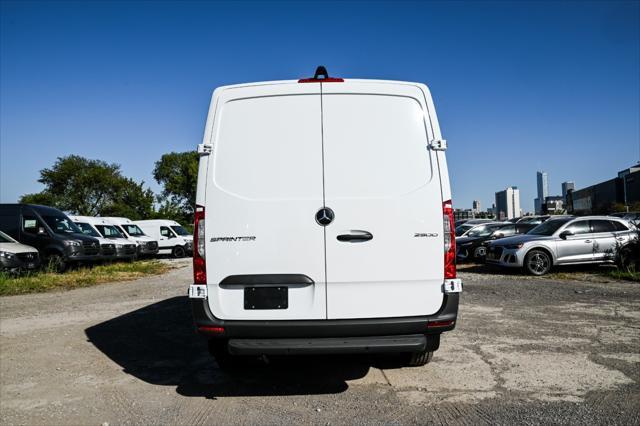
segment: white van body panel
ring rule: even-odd
[[[343,83],[299,83],[295,81],[271,82],[229,86],[216,89],[212,98],[203,143],[211,147],[211,152],[200,157],[196,204],[205,207],[205,226],[208,305],[213,315],[222,320],[253,320],[380,318],[428,315],[436,313],[443,303],[444,253],[442,203],[451,198],[444,151],[429,150],[429,142],[441,136],[429,90],[424,84],[373,80],[347,80]],[[304,274],[313,280],[314,284],[289,285],[288,309],[258,310],[243,309],[243,287],[223,287],[218,284],[228,276],[253,274]],[[325,228],[315,222],[315,213],[326,205],[335,212],[335,220]],[[368,231],[374,238],[365,242],[339,242],[337,237],[354,231]]]
[[[209,208],[205,209],[207,278],[210,308],[216,317],[223,319],[322,319],[326,317],[324,261],[324,230],[314,222],[314,215],[322,205],[322,158],[319,84],[277,84],[233,87],[215,92],[213,100],[216,112],[211,131],[213,148],[208,160],[206,195]],[[315,283],[289,287],[289,308],[281,310],[244,310],[243,288],[233,287],[224,288],[218,285],[225,277],[240,274],[305,274]]]
[[[180,236],[171,228],[174,226],[182,226],[177,221],[162,219],[154,219],[150,220],[145,220],[133,221],[134,224],[138,225],[143,232],[150,237],[158,241],[159,247],[159,253],[170,253],[175,246],[182,246],[191,245],[193,241],[193,236]],[[174,237],[170,238],[166,237],[161,234],[161,227],[168,227],[171,233]]]
[[[443,296],[444,261],[442,227],[442,197],[435,151],[428,149],[428,142],[433,139],[424,91],[417,84],[375,83],[351,80],[344,83],[323,85],[323,105],[325,204],[335,211],[335,220],[326,229],[327,295],[328,319],[357,318],[378,318],[435,314],[442,304]],[[360,243],[339,242],[337,235],[348,234],[351,230],[364,230],[374,235],[372,240]],[[430,237],[414,237],[425,233]]]

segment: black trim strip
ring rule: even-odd
[[[298,284],[314,284],[314,281],[309,277],[303,274],[255,274],[251,275],[232,275],[225,278],[218,284],[221,286],[240,286],[262,284],[275,284],[279,285]]]
[[[444,295],[442,305],[438,313],[428,316],[385,318],[366,319],[316,320],[221,320],[214,317],[210,310],[207,299],[191,299],[192,310],[196,326],[224,327],[224,333],[210,337],[223,338],[293,338],[378,336],[385,336],[419,334],[437,334],[455,329],[455,321],[451,326],[428,329],[427,324],[431,321],[448,321],[457,319],[459,299],[458,293]]]

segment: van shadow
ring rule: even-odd
[[[340,393],[348,388],[347,381],[364,377],[368,373],[371,363],[366,357],[334,356],[314,356],[286,357],[271,359],[267,362],[256,359],[240,371],[231,373],[221,371],[208,351],[205,339],[195,333],[188,297],[173,297],[114,318],[86,329],[85,333],[91,343],[113,361],[122,367],[124,372],[150,384],[166,386],[175,386],[178,393],[185,396],[212,398],[230,396],[305,395]]]

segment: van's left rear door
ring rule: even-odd
[[[326,319],[324,236],[323,228],[315,223],[315,214],[323,205],[323,185],[320,84],[291,82],[224,88],[218,96],[211,141],[213,147],[207,172],[205,221],[207,275],[210,309],[218,319],[236,320]],[[245,287],[287,287],[288,301],[286,308],[256,309],[245,305]],[[281,275],[307,276],[310,280],[291,283]],[[250,277],[227,279],[237,275]]]

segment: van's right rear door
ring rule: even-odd
[[[417,85],[400,83],[348,81],[344,83],[324,83],[322,88],[325,189],[325,205],[333,210],[335,218],[326,228],[327,296],[327,319],[404,317],[435,314],[443,302],[444,257],[442,193],[437,156],[428,147],[433,131],[424,91]]]
[[[323,205],[323,185],[320,84],[291,82],[225,88],[213,98],[216,104],[211,141],[213,146],[206,177],[206,201],[205,218],[207,275],[210,309],[218,319],[233,320],[326,319],[324,229],[315,222],[315,214]],[[255,309],[245,306],[245,289],[264,287],[287,287],[289,306],[273,309]],[[279,279],[282,274],[309,277],[293,283]],[[227,278],[240,275],[253,277],[237,277],[231,282]]]

